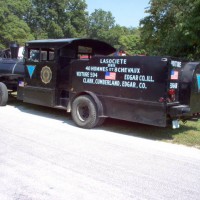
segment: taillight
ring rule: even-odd
[[[175,97],[176,91],[173,89],[169,89],[168,92],[169,99],[170,103],[171,101],[175,101]]]

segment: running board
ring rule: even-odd
[[[59,105],[58,106],[54,106],[54,108],[62,110],[67,110],[67,107]]]

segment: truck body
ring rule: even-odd
[[[113,56],[115,49],[107,43],[96,40],[88,39],[57,39],[53,40],[37,40],[27,42],[25,46],[25,56],[23,66],[23,71],[14,73],[17,78],[16,88],[18,99],[26,102],[55,108],[64,109],[71,113],[74,121],[78,126],[85,128],[92,128],[96,126],[101,125],[106,118],[113,118],[162,127],[172,124],[173,128],[179,128],[178,120],[197,120],[200,116],[200,62],[190,62],[175,58],[164,56]],[[9,88],[9,78],[5,79],[3,69],[0,63],[0,81]]]

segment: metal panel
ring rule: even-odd
[[[51,107],[54,107],[55,105],[55,89],[52,89],[37,87],[28,86],[24,88],[24,96],[23,101],[26,102],[35,104],[40,105]]]

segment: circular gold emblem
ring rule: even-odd
[[[52,78],[52,72],[50,68],[51,67],[46,66],[42,68],[40,76],[41,76],[41,78],[42,82],[46,84],[50,83],[50,82]]]

